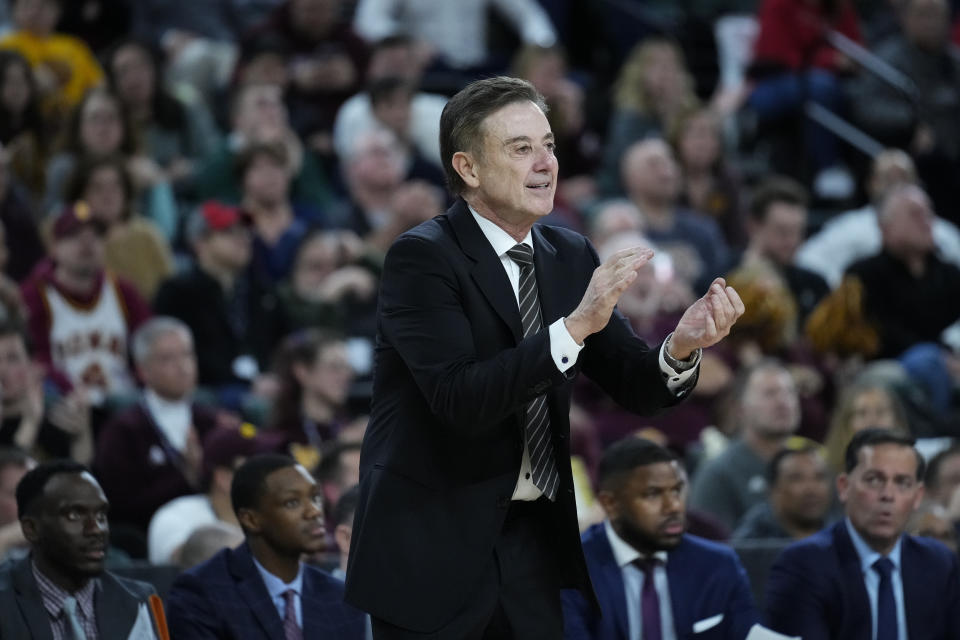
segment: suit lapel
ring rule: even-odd
[[[16,600],[27,627],[33,640],[53,640],[53,635],[48,614],[42,603],[42,598],[32,572],[30,558],[28,557],[18,563],[17,567],[13,571],[13,581],[16,592]]]
[[[243,599],[254,615],[268,638],[275,640],[285,640],[282,621],[261,577],[254,564],[252,556],[248,546],[244,543],[231,554],[229,560],[230,569],[237,581],[237,587]]]
[[[904,535],[901,544],[901,572],[907,630],[909,638],[920,638],[929,630],[921,626],[923,621],[920,614],[920,603],[926,602],[921,594],[926,593],[926,584],[923,576],[919,569],[921,562],[914,555],[914,547],[909,536]]]
[[[684,634],[692,632],[693,624],[696,620],[695,615],[692,611],[693,603],[701,601],[700,597],[694,598],[691,594],[703,592],[696,588],[702,585],[690,585],[685,577],[692,575],[691,568],[687,565],[693,561],[688,552],[690,548],[685,535],[676,548],[668,552],[668,559],[665,566],[670,597],[670,603],[673,620],[673,625],[679,638]],[[700,603],[698,613],[703,613]]]
[[[621,638],[629,638],[629,628],[626,597],[622,573],[620,568],[617,564],[606,535],[605,526],[601,524],[595,526],[592,532],[592,539],[584,542],[585,552],[587,556],[591,555],[590,546],[597,561],[596,565],[596,588],[599,600],[603,602],[608,602],[612,604],[613,611],[603,611],[603,615],[612,615],[617,629]],[[604,598],[603,593],[610,594]]]
[[[458,199],[447,215],[461,248],[474,262],[471,271],[471,276],[489,303],[510,329],[517,343],[522,339],[522,328],[518,305],[507,275],[500,260],[474,219],[467,205],[462,199]]]
[[[96,594],[96,611],[97,627],[102,638],[116,638],[121,640],[127,638],[138,616],[140,603],[113,577],[105,572],[100,578],[100,587]]]
[[[841,520],[834,527],[834,538],[840,572],[840,581],[850,589],[849,594],[853,605],[847,613],[848,621],[846,628],[862,630],[858,637],[865,639],[870,638],[872,633],[872,616],[869,598],[864,581],[863,573],[860,562],[860,557],[855,549],[847,531],[845,521]]]
[[[320,596],[320,587],[313,579],[312,572],[305,569],[303,579],[301,599],[304,638],[323,637],[322,632],[328,631],[323,612],[326,605]]]

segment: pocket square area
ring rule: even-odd
[[[721,613],[695,622],[693,625],[693,633],[700,633],[709,629],[719,624],[723,619],[723,614]]]

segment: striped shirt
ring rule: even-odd
[[[32,563],[33,574],[39,589],[44,607],[49,617],[54,640],[73,640],[63,607],[64,599],[72,595],[77,601],[77,617],[86,635],[86,640],[98,640],[94,602],[94,597],[97,584],[97,579],[90,579],[85,586],[78,591],[72,594],[55,584],[38,569],[35,563]]]

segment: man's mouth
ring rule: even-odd
[[[552,183],[548,181],[547,182],[541,183],[528,184],[526,188],[535,189],[549,189]]]

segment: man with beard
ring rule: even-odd
[[[110,531],[107,519],[108,503],[102,490],[87,468],[72,461],[56,460],[43,463],[30,471],[22,478],[16,489],[17,508],[23,532],[31,547],[30,556],[0,569],[0,637],[88,640],[123,638],[151,640],[157,637],[147,601],[155,597],[153,587],[145,583],[117,577],[103,569]]]
[[[301,561],[302,556],[323,550],[326,545],[321,490],[306,469],[287,456],[264,453],[250,458],[235,471],[231,487],[233,508],[244,532],[245,542],[236,549],[224,549],[207,561],[181,575],[173,585],[168,600],[171,638],[235,640],[335,638],[339,640],[359,640],[364,637],[366,626],[364,614],[343,602],[343,582]]]
[[[909,638],[929,640],[957,640],[960,636],[960,565],[955,554],[938,541],[905,534],[909,518],[923,499],[924,460],[914,446],[913,438],[882,429],[867,429],[854,435],[845,452],[845,472],[837,477],[837,489],[846,516],[843,521],[785,549],[770,569],[764,593],[766,624],[777,632],[819,640],[905,640]]]
[[[577,592],[564,591],[565,639],[597,640],[670,639],[691,637],[743,640],[758,618],[745,571],[732,549],[685,533],[686,474],[671,451],[641,438],[627,438],[609,447],[599,465],[599,499],[608,519],[588,529],[582,537],[587,566],[603,613],[600,617]]]
[[[742,372],[733,386],[734,416],[740,435],[717,457],[704,463],[695,473],[691,487],[690,500],[692,508],[709,513],[731,529],[735,529],[746,512],[755,505],[764,501],[767,487],[766,476],[767,466],[777,452],[783,448],[800,423],[799,397],[793,377],[783,364],[774,359],[764,359]]]

